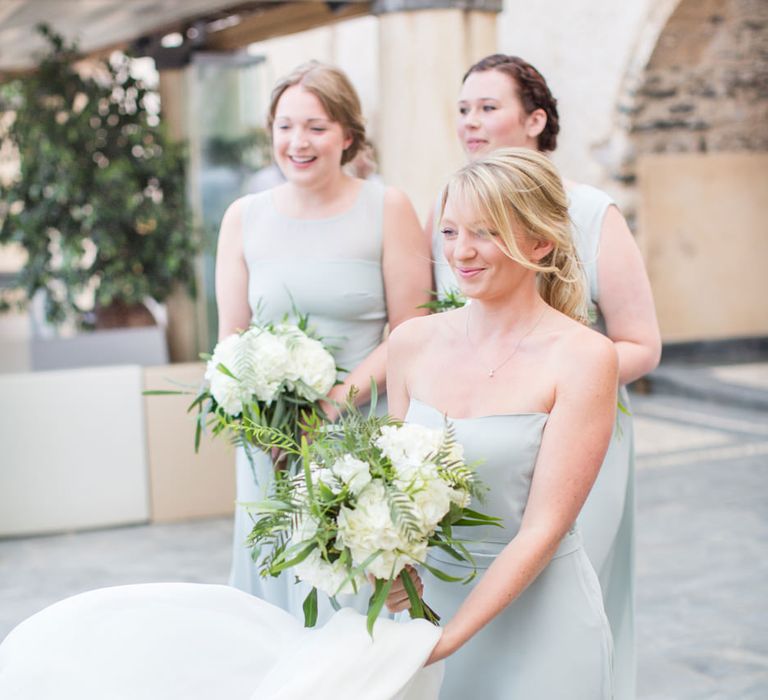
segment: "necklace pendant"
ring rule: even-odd
[[[488,371],[488,377],[493,379],[495,370],[492,369]]]

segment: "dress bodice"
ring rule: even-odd
[[[487,514],[502,518],[503,527],[471,527],[465,533],[467,539],[475,540],[469,548],[477,553],[487,550],[488,554],[495,556],[518,532],[527,500],[544,427],[549,415],[545,413],[518,413],[483,416],[464,419],[447,418],[455,428],[457,441],[463,446],[467,463],[478,462],[477,475],[487,489],[484,502],[470,506]],[[443,426],[445,418],[437,409],[416,399],[411,399],[406,421],[435,428]]]
[[[294,307],[310,317],[310,324],[333,350],[337,363],[348,371],[359,363],[380,343],[387,318],[381,262],[384,187],[378,183],[364,181],[352,207],[340,215],[318,220],[294,219],[282,214],[274,207],[272,190],[246,196],[243,212],[243,249],[248,272],[248,300],[255,319],[278,321]]]

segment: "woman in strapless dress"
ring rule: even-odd
[[[565,182],[569,214],[582,267],[587,278],[588,292],[596,327],[613,341],[619,360],[620,399],[627,411],[618,413],[613,436],[599,475],[579,516],[585,550],[597,572],[614,641],[614,671],[616,700],[634,700],[635,692],[634,585],[634,447],[631,409],[625,385],[654,370],[660,359],[661,342],[649,280],[637,245],[614,200],[606,193],[585,183]],[[560,128],[557,102],[540,72],[521,57],[498,54],[485,57],[470,67],[463,78],[457,106],[457,134],[469,161],[504,147],[524,147],[547,153],[555,151]],[[444,291],[458,284],[443,254],[443,241],[434,216],[430,216],[426,231],[432,243],[436,289]]]
[[[548,158],[530,149],[501,149],[464,167],[450,181],[437,213],[446,258],[470,303],[461,309],[406,322],[390,336],[387,381],[390,412],[396,417],[434,427],[451,420],[469,461],[479,460],[478,475],[488,489],[486,502],[476,507],[502,519],[502,528],[469,528],[463,534],[480,570],[474,583],[464,586],[423,574],[423,597],[443,618],[444,628],[430,661],[446,658],[446,676],[440,698],[609,700],[612,696],[612,643],[597,576],[585,552],[576,520],[606,453],[615,419],[618,370],[617,354],[610,340],[587,327],[587,297],[569,221],[567,193]],[[440,550],[432,556],[438,567],[463,578],[468,572]],[[393,612],[408,607],[407,594],[398,583],[387,602]]]

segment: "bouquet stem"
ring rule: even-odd
[[[419,596],[414,583],[408,571],[404,568],[399,575],[403,583],[411,604],[409,611],[410,619],[425,619],[434,625],[438,625],[441,617]]]

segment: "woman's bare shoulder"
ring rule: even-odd
[[[557,334],[553,347],[557,366],[561,368],[565,377],[574,373],[582,375],[614,375],[618,365],[618,358],[613,342],[604,335],[572,319],[567,319],[567,323],[563,323],[561,332]]]
[[[426,343],[438,339],[453,329],[457,321],[457,316],[462,310],[453,310],[447,312],[410,318],[397,326],[391,333],[389,337],[390,342],[394,342],[399,347],[421,347]]]

